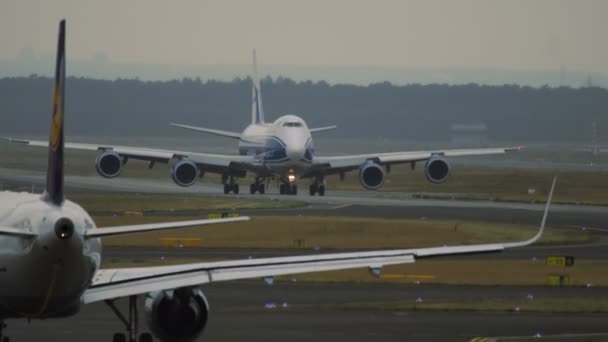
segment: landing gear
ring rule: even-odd
[[[235,194],[239,194],[239,185],[234,177],[230,177],[230,181],[228,182],[224,181],[224,194],[228,194],[231,192]]]
[[[309,188],[310,197],[311,196],[315,196],[315,194],[318,194],[320,196],[324,196],[325,194],[325,185],[319,185],[311,184]]]
[[[263,180],[261,180],[258,178],[257,177],[254,184],[253,182],[250,186],[250,194],[254,194],[257,192],[261,193],[259,194],[264,194],[266,188],[264,182],[263,184]]]
[[[285,183],[284,183],[280,185],[280,194],[283,195],[297,195],[298,187],[297,189],[297,184]]]
[[[128,298],[129,302],[128,317],[125,317],[121,311],[115,306],[114,301],[116,300],[106,300],[105,302],[121,321],[122,321],[126,328],[127,333],[115,333],[113,337],[113,342],[153,342],[153,336],[149,333],[138,334],[139,327],[138,302],[138,296],[129,296]]]
[[[5,342],[10,342],[10,338],[8,336],[4,336],[4,328],[5,330],[7,326],[6,325],[3,321],[0,321],[0,341]]]
[[[310,196],[313,196],[318,193],[319,196],[324,196],[325,194],[325,188],[324,179],[322,178],[318,178],[310,185],[309,190]]]

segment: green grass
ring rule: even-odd
[[[439,300],[431,300],[427,301],[422,298],[422,302],[411,301],[377,302],[373,303],[367,302],[339,304],[322,304],[319,308],[326,311],[367,310],[375,311],[379,310],[396,311],[461,311],[499,312],[572,313],[608,313],[608,299],[603,298],[595,299],[584,298],[542,299],[531,299],[523,298],[519,300],[509,299],[488,299],[449,301]],[[518,312],[516,308],[520,308]]]
[[[260,209],[271,209],[294,208],[303,206],[304,202],[292,201],[270,201],[262,199],[251,199],[227,197],[220,196],[216,197],[203,197],[185,194],[183,195],[161,195],[105,193],[75,193],[69,195],[70,200],[74,201],[90,212],[131,212],[164,211],[197,210],[205,211],[214,210],[220,211],[225,210]]]
[[[199,238],[203,241],[202,245],[206,247],[259,248],[294,248],[298,246],[306,248],[356,249],[367,248],[407,248],[431,246],[453,245],[526,240],[535,234],[537,227],[506,224],[495,224],[454,220],[400,219],[381,219],[373,218],[286,216],[267,217],[254,216],[251,221],[149,233],[107,238],[104,243],[111,245],[134,246],[158,246],[162,237]],[[548,228],[540,243],[548,244],[586,243],[593,241],[593,236],[589,232]],[[156,217],[126,216],[120,217],[100,216],[94,218],[99,227],[132,224],[171,221],[175,217]],[[179,217],[184,220],[188,217]]]
[[[433,184],[427,181],[422,170],[411,171],[406,167],[395,167],[387,179],[386,183],[380,192],[389,196],[393,192],[407,192],[417,194],[418,197],[456,198],[465,199],[504,201],[542,202],[546,200],[553,176],[558,176],[558,183],[554,198],[554,203],[569,203],[603,205],[608,205],[608,172],[593,172],[571,171],[516,169],[470,168],[453,168],[451,176],[444,184]],[[332,189],[355,190],[361,188],[357,178],[354,174],[341,184],[334,176],[328,180]],[[533,190],[533,194],[529,194],[529,190]]]
[[[298,281],[321,282],[376,282],[381,281],[391,283],[413,284],[418,281],[429,284],[464,285],[484,285],[488,286],[505,285],[514,285],[518,286],[531,285],[549,285],[548,276],[552,274],[564,274],[569,276],[571,286],[585,286],[589,284],[596,286],[608,286],[608,275],[605,271],[608,267],[608,262],[603,260],[577,260],[575,266],[566,268],[545,265],[545,260],[540,259],[536,261],[530,260],[470,259],[461,260],[447,257],[443,259],[421,260],[413,264],[407,264],[384,267],[382,279],[373,278],[366,269],[356,269],[331,272],[321,272],[298,275]],[[289,278],[280,278],[288,282]]]

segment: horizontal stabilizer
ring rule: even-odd
[[[207,128],[194,126],[184,125],[180,124],[170,123],[170,125],[176,127],[195,131],[207,133],[220,136],[227,137],[235,139],[239,139],[241,138],[241,134],[239,133],[233,132]]]
[[[313,128],[309,130],[311,134],[312,133],[315,133],[330,130],[336,129],[338,127],[334,125],[334,126],[321,127],[317,128]]]
[[[115,226],[116,227],[97,228],[88,230],[85,235],[86,238],[95,238],[107,236],[147,232],[152,231],[174,229],[205,225],[236,222],[243,221],[247,221],[251,218],[245,216],[245,217],[226,218],[218,219],[208,219],[187,221],[183,221],[163,223],[157,223],[137,225]]]
[[[27,238],[32,238],[38,235],[32,232],[29,232],[22,229],[10,227],[0,227],[0,236],[9,236]]]

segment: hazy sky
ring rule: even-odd
[[[71,59],[107,59],[113,63],[178,64],[247,64],[250,60],[251,49],[256,46],[261,64],[330,65],[362,65],[416,68],[492,68],[522,70],[555,70],[563,66],[570,70],[608,72],[608,19],[608,1],[564,0],[425,0],[417,1],[395,0],[208,0],[169,1],[137,0],[122,1],[62,0],[45,1],[21,0],[0,0],[0,59],[14,59],[27,48],[31,48],[36,56],[48,56],[54,52],[58,19],[68,19],[68,54]]]

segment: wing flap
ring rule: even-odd
[[[151,231],[175,229],[197,226],[216,224],[239,222],[243,221],[247,221],[251,218],[245,216],[245,217],[226,218],[218,219],[208,219],[198,220],[182,221],[163,223],[158,223],[135,225],[130,225],[92,229],[87,231],[85,235],[86,238],[95,238],[107,236],[147,232]]]

